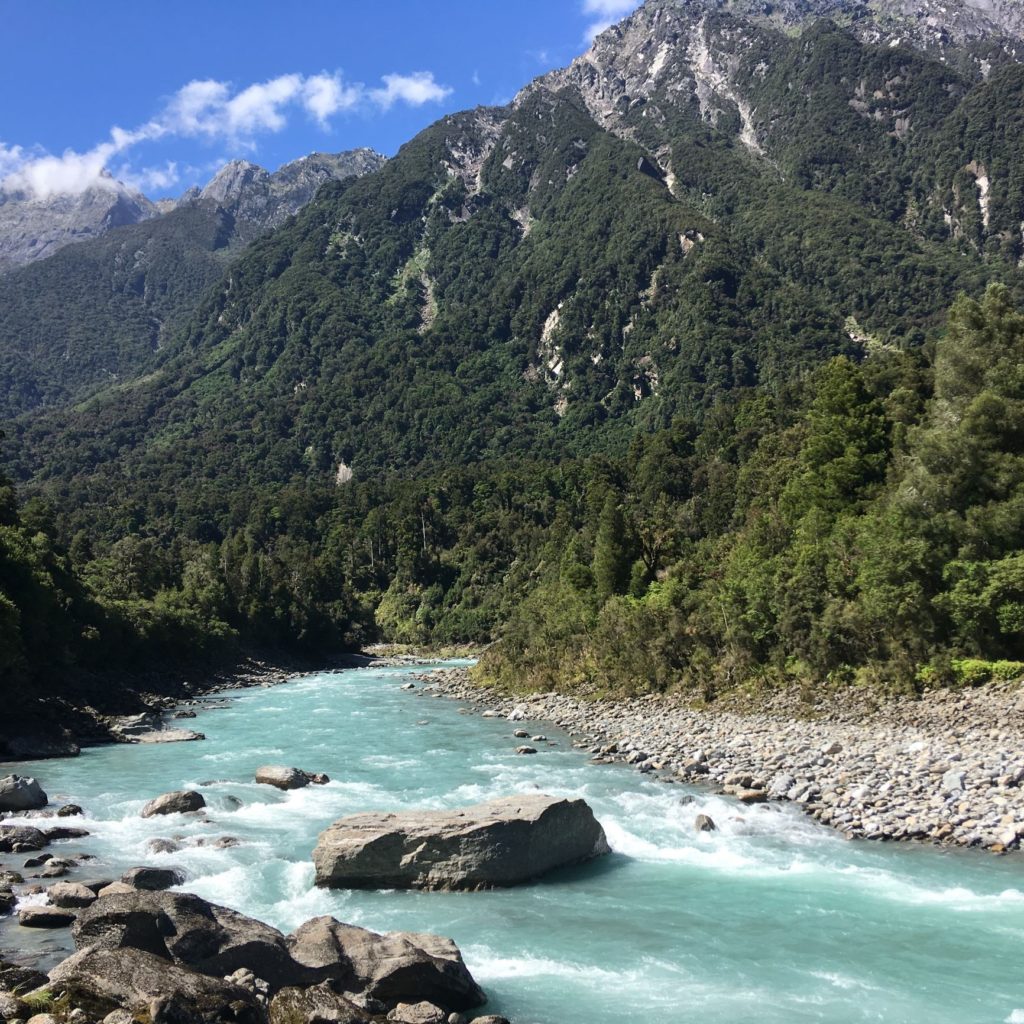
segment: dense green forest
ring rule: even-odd
[[[36,683],[87,667],[138,665],[179,652],[221,660],[254,643],[323,653],[380,639],[419,644],[486,643],[480,674],[511,686],[572,686],[590,691],[686,688],[706,698],[749,685],[858,685],[907,688],[984,679],[1024,661],[1024,330],[1019,147],[1024,74],[1009,60],[976,81],[961,67],[893,46],[873,46],[825,22],[794,36],[746,25],[731,84],[751,101],[711,110],[669,80],[597,121],[579,68],[534,84],[511,105],[448,116],[413,139],[377,173],[324,186],[313,204],[235,259],[138,374],[73,406],[12,419],[3,448],[24,504],[4,491],[2,664]],[[710,46],[739,45],[726,15],[701,23]],[[741,112],[761,141],[740,140]]]
[[[553,463],[511,459],[406,479],[319,489],[297,486],[235,495],[234,523],[218,543],[129,534],[96,553],[84,532],[62,537],[45,502],[34,498],[17,514],[9,485],[3,491],[4,627],[2,656],[7,670],[154,655],[180,645],[226,651],[238,636],[326,650],[379,637],[410,643],[478,642],[494,637],[481,662],[482,675],[516,687],[570,685],[590,690],[691,689],[706,697],[746,684],[849,682],[906,688],[988,678],[1024,658],[1024,322],[1003,286],[993,285],[981,301],[963,297],[952,308],[948,329],[929,357],[882,348],[860,363],[837,356],[789,394],[737,388],[698,423],[682,417],[664,430],[637,436],[623,457],[594,456]]]

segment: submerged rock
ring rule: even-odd
[[[470,1009],[485,1003],[485,995],[471,975],[458,948],[451,939],[431,934],[401,932],[380,934],[326,917],[309,920],[288,937],[288,946],[295,960],[309,969],[318,981],[330,981],[348,992],[358,992],[389,1006],[412,999],[426,999],[451,1011]]]
[[[582,862],[609,852],[606,835],[585,801],[560,799],[538,794],[505,798],[458,810],[360,814],[339,820],[321,834],[313,855],[317,885],[341,888],[402,888],[472,890],[513,885],[532,880],[555,868]]]
[[[47,796],[35,778],[23,777],[15,774],[0,778],[0,812],[32,810],[39,809],[46,806],[48,802]]]
[[[175,813],[189,813],[197,811],[205,807],[206,803],[204,797],[196,791],[186,790],[164,794],[148,802],[141,811],[141,816],[145,818]]]

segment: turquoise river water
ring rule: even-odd
[[[53,801],[80,803],[92,835],[67,847],[97,856],[89,875],[109,877],[134,864],[171,864],[187,871],[186,889],[289,930],[314,915],[327,914],[376,930],[429,930],[453,936],[490,998],[488,1012],[506,1014],[516,1024],[615,1024],[854,1022],[957,1024],[1024,1023],[1024,858],[845,841],[789,808],[747,807],[698,789],[661,783],[622,766],[593,767],[563,734],[537,725],[556,745],[540,744],[537,756],[517,756],[510,722],[461,714],[456,703],[400,689],[412,670],[380,668],[308,676],[275,688],[250,690],[184,724],[206,733],[205,743],[93,748],[76,759],[13,766],[40,779]],[[457,806],[536,788],[587,799],[603,824],[614,852],[604,860],[511,890],[469,894],[324,891],[314,887],[310,854],[319,832],[334,819],[360,810]],[[181,787],[201,787],[209,805],[206,816],[142,820],[138,812],[146,798]],[[292,764],[331,775],[331,783],[286,793],[251,782],[262,763]],[[192,844],[173,854],[152,855],[146,842],[158,836],[210,841],[226,834],[241,840],[233,849]],[[44,940],[10,924],[0,934],[0,948]],[[692,823],[701,811],[713,815],[720,831],[697,834]]]

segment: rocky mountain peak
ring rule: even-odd
[[[48,256],[68,244],[100,236],[113,228],[136,223],[158,215],[159,209],[145,196],[108,176],[81,193],[38,196],[29,191],[0,189],[0,273]]]
[[[224,166],[196,196],[187,194],[182,197],[182,203],[193,202],[216,205],[237,219],[257,226],[261,231],[275,227],[308,203],[325,182],[370,172],[383,165],[386,158],[369,149],[361,148],[335,154],[313,153],[284,165],[273,173],[249,161],[235,160]]]
[[[270,177],[270,173],[260,166],[249,161],[238,159],[224,165],[201,191],[200,198],[220,204],[233,201],[245,191],[263,187]]]

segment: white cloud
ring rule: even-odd
[[[638,6],[638,0],[583,0],[582,10],[583,14],[594,19],[588,25],[584,35],[585,41],[589,44],[598,35],[630,13]]]
[[[300,110],[326,130],[333,115],[371,105],[388,112],[397,102],[416,107],[446,99],[453,90],[437,82],[432,72],[421,71],[408,74],[389,74],[382,77],[383,85],[372,89],[361,83],[345,83],[340,73],[306,76],[293,72],[234,91],[230,83],[214,80],[196,80],[186,84],[167,100],[159,115],[133,131],[114,127],[109,138],[83,153],[68,149],[59,156],[0,143],[0,187],[14,191],[28,191],[41,198],[60,193],[78,194],[93,186],[116,187],[107,170],[111,160],[138,145],[167,137],[200,138],[210,142],[221,142],[236,150],[253,147],[257,136],[284,130],[293,111]],[[126,161],[118,169],[118,177],[137,188],[168,188],[179,180],[176,164],[170,160],[166,165],[134,171]]]
[[[142,192],[167,189],[177,184],[181,179],[177,162],[168,160],[163,167],[157,166],[143,168],[139,170],[133,170],[129,165],[123,165],[116,170],[116,178],[130,187]]]
[[[379,88],[368,91],[370,99],[385,111],[391,108],[395,102],[401,101],[413,106],[421,106],[426,103],[443,101],[451,93],[451,89],[436,82],[432,72],[420,71],[406,75],[398,74],[383,75],[384,88]]]
[[[339,112],[352,109],[358,105],[362,96],[362,88],[358,85],[345,85],[339,75],[320,74],[306,79],[303,92],[303,103],[306,109],[322,127],[326,127],[330,117]]]

